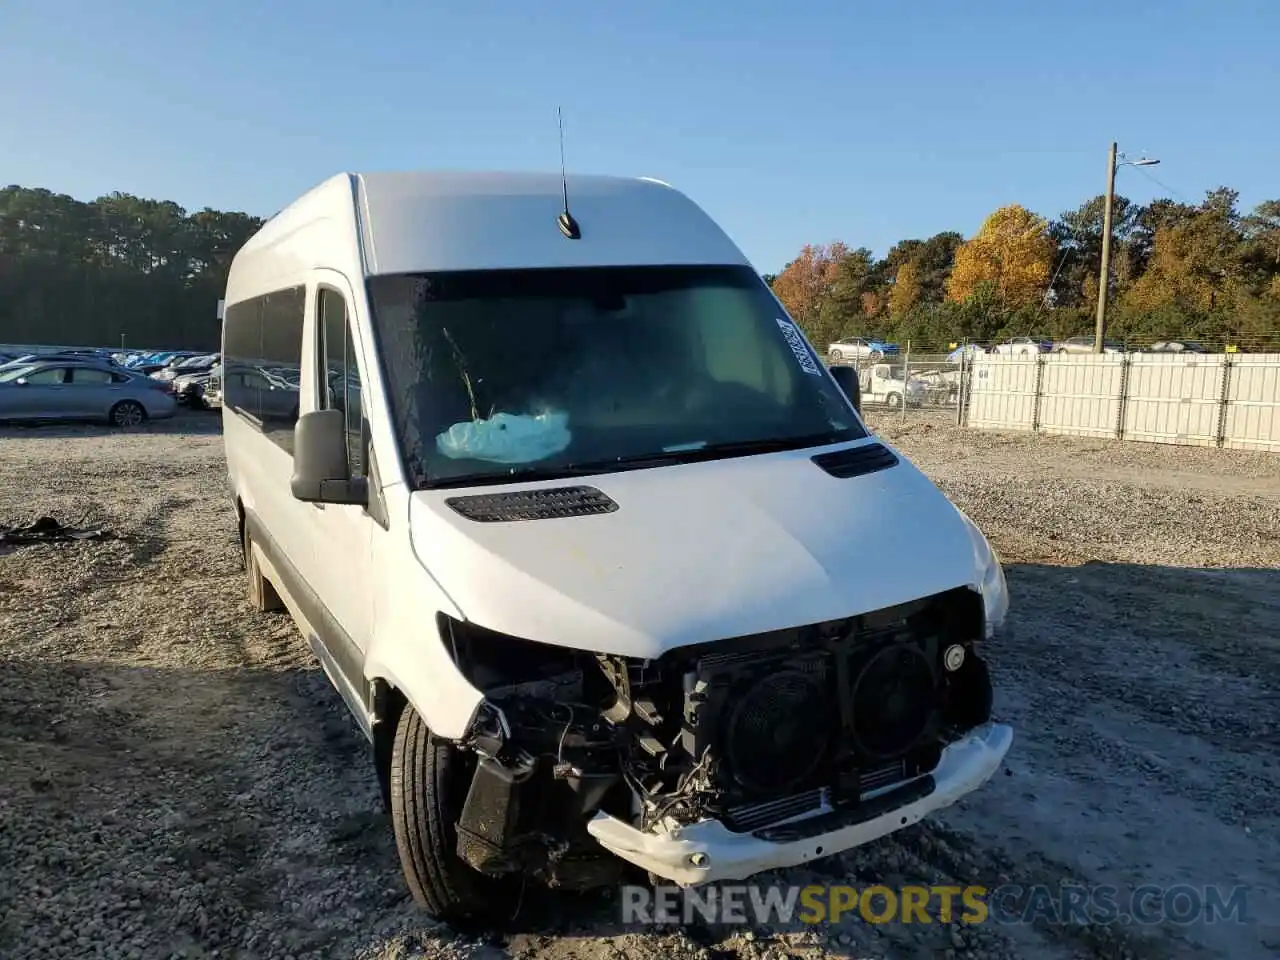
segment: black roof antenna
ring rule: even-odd
[[[567,190],[567,179],[565,171],[564,139],[563,122],[561,110],[558,106],[557,111],[559,126],[562,184],[564,209],[557,219],[558,228],[566,238],[575,240],[581,238],[580,226],[569,212]]]

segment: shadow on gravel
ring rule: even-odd
[[[173,417],[146,422],[135,428],[117,428],[104,424],[76,421],[46,421],[38,423],[24,423],[0,420],[0,439],[8,438],[53,439],[63,438],[152,435],[220,435],[222,430],[221,413],[217,410],[193,410],[180,408]]]
[[[963,852],[987,886],[999,882],[1022,885],[1024,898],[1036,884],[1056,894],[1066,886],[1112,885],[1122,908],[1138,887],[1244,889],[1251,922],[1199,916],[1133,924],[1055,923],[1040,917],[1026,927],[1052,941],[1099,956],[1190,957],[1216,951],[1237,960],[1280,956],[1280,824],[1274,802],[1280,783],[1280,594],[1280,568],[1193,568],[1092,561],[1076,565],[1008,563],[1013,635],[986,646],[996,686],[996,711],[1017,730],[1004,773],[944,818],[964,832],[946,835],[944,845]]]
[[[351,910],[370,916],[401,899],[395,854],[364,745],[318,670],[191,670],[81,661],[44,662],[0,659],[0,923],[0,957],[60,956],[87,936],[95,947],[148,956],[214,949],[276,955],[271,936],[287,947],[278,954],[325,949],[351,933]]]

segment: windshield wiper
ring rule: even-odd
[[[687,445],[668,450],[559,465],[521,467],[503,472],[472,474],[426,481],[425,489],[445,489],[462,487],[563,479],[604,474],[618,470],[637,469],[681,463],[690,463],[746,455],[766,453],[820,446],[856,439],[829,432],[793,437],[761,439],[695,446]]]
[[[427,480],[423,485],[423,489],[445,489],[472,486],[490,485],[562,479],[599,474],[607,471],[603,468],[595,467],[590,468],[572,464],[567,465],[540,467],[523,467],[504,472],[490,472]]]
[[[760,439],[681,447],[663,451],[625,456],[569,465],[568,469],[602,472],[611,468],[626,467],[634,469],[676,463],[689,463],[738,456],[807,448],[840,442],[846,438],[831,432],[793,437]]]

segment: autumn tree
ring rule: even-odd
[[[789,313],[802,327],[811,341],[820,346],[845,334],[847,330],[858,323],[863,298],[867,292],[872,260],[872,253],[863,247],[852,251],[846,244],[837,242],[824,246],[808,245],[802,249],[800,256],[787,265],[774,281],[772,288]]]
[[[773,290],[792,318],[806,328],[817,321],[824,301],[829,295],[836,276],[836,262],[847,250],[844,244],[834,243],[829,245],[805,245],[798,256],[784,267],[774,280]]]
[[[1098,291],[1105,201],[1098,195],[1049,224],[1017,205],[998,209],[968,243],[955,231],[898,241],[877,261],[867,249],[838,244],[807,248],[775,285],[816,343],[850,334],[885,337],[928,349],[944,349],[948,343],[964,339],[989,341],[1015,335],[1040,335],[1061,338],[1092,332]],[[1117,196],[1113,205],[1110,327],[1114,335],[1138,344],[1182,336],[1218,344],[1228,341],[1280,349],[1280,200],[1267,200],[1245,215],[1238,211],[1235,191],[1219,187],[1197,205],[1163,198],[1142,206]]]
[[[1201,314],[1235,308],[1244,292],[1245,270],[1240,222],[1234,191],[1218,190],[1209,193],[1200,208],[1193,213],[1163,220],[1155,230],[1150,261],[1145,272],[1134,284],[1125,300],[1128,308],[1149,312],[1175,308],[1184,312]]]
[[[1013,308],[1030,306],[1043,301],[1055,259],[1056,250],[1045,220],[1016,203],[999,209],[989,216],[976,235],[957,249],[954,266],[946,286],[948,300],[961,303],[972,294],[980,283],[990,282],[1003,302]]]
[[[896,318],[905,316],[920,303],[922,295],[922,286],[920,278],[920,269],[915,261],[908,261],[899,268],[889,295],[890,312]]]

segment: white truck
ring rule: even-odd
[[[883,362],[869,365],[860,371],[859,376],[863,403],[880,404],[895,409],[900,409],[904,401],[911,407],[921,406],[928,391],[926,383],[914,376],[907,378],[904,364]]]

